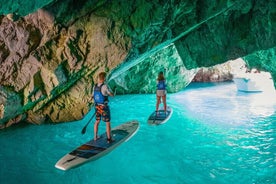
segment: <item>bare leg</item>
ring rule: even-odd
[[[163,104],[164,108],[165,113],[167,109],[166,99],[166,95],[165,95],[163,96],[162,97]]]
[[[100,120],[97,120],[94,125],[94,140],[97,140],[98,136],[97,133],[98,135],[98,126],[100,122]]]
[[[110,122],[106,122],[106,129],[107,139],[110,140],[111,140],[111,127]]]
[[[156,109],[156,113],[158,111],[160,102],[160,96],[157,96]]]

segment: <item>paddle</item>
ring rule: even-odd
[[[96,114],[96,110],[95,112],[87,123],[83,128],[81,132],[83,134],[87,133],[86,132],[86,129],[89,124]]]

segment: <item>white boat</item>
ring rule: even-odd
[[[249,92],[262,92],[273,91],[275,90],[273,81],[271,76],[270,73],[266,72],[262,72],[258,73],[246,73],[234,77],[233,80],[235,83],[238,91]]]

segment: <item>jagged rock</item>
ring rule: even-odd
[[[111,77],[108,79],[110,87],[114,89],[119,93],[154,93],[156,89],[156,82],[159,71],[163,71],[166,79],[167,89],[168,92],[176,92],[184,88],[190,83],[197,71],[197,69],[192,69],[188,70],[183,63],[183,62],[177,51],[175,44],[170,44],[170,45],[161,49],[156,49],[154,52],[148,53],[142,56],[134,62],[122,64],[119,68],[114,70],[111,74]]]
[[[247,64],[242,58],[237,58],[239,59],[228,61],[222,64],[220,64],[210,67],[203,67],[199,69],[199,70],[192,81],[195,82],[215,82],[232,81],[233,77],[237,74],[243,72],[245,73],[244,69]]]
[[[134,2],[125,0],[112,1],[104,0],[93,0],[81,1],[69,0],[57,1],[45,0],[39,1],[32,0],[28,1],[10,1],[0,9],[0,41],[0,99],[4,99],[1,103],[1,116],[0,123],[2,128],[22,120],[38,124],[45,122],[61,122],[81,119],[88,111],[91,106],[90,98],[92,86],[98,73],[102,71],[108,71],[110,86],[114,89],[117,85],[117,93],[154,93],[157,72],[164,70],[168,83],[168,92],[175,92],[188,85],[198,70],[203,67],[209,67],[242,57],[251,67],[258,66],[258,68],[270,71],[276,80],[276,66],[271,60],[271,53],[275,55],[271,49],[275,48],[276,31],[275,20],[276,4],[275,0],[259,1],[254,0],[224,1],[201,0],[191,1],[149,1],[143,0]],[[229,77],[213,69],[211,80],[221,80],[221,76]],[[23,6],[18,9],[19,3]]]
[[[2,119],[4,116],[4,110],[5,112],[4,105],[2,104],[0,104],[0,118]]]
[[[261,71],[266,71],[270,72],[274,80],[274,84],[275,84],[276,74],[276,62],[275,64],[276,58],[276,47],[266,50],[261,50],[253,53],[244,57],[244,59],[248,65],[249,69],[256,68]]]

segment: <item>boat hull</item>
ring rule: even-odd
[[[267,77],[266,79],[264,76],[261,76],[258,74],[253,75],[246,77],[237,77],[233,78],[233,80],[235,83],[238,91],[251,92],[261,92],[275,90],[274,88],[274,84],[272,79]]]

